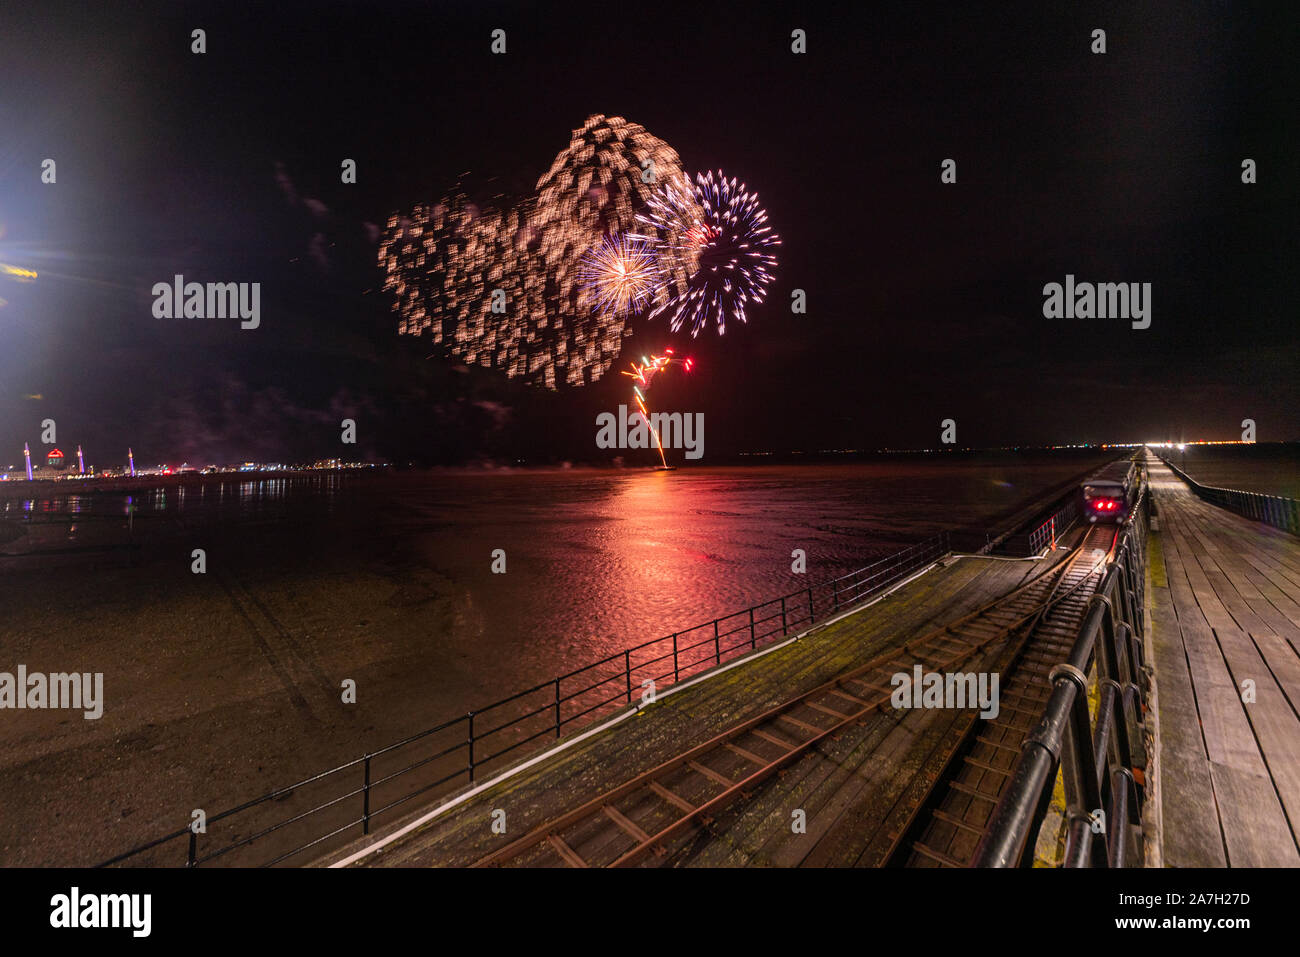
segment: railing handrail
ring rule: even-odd
[[[1202,489],[1207,491],[1224,492],[1240,495],[1247,495],[1278,499],[1289,502],[1300,502],[1300,500],[1286,496],[1268,493],[1210,485],[1197,481],[1182,468],[1162,455],[1158,455],[1162,462],[1173,471],[1180,478],[1195,489]]]
[[[1028,866],[1032,862],[1035,839],[1044,819],[1059,770],[1065,773],[1068,821],[1064,866],[1123,866],[1127,854],[1127,827],[1137,821],[1143,795],[1133,774],[1134,756],[1145,753],[1139,727],[1143,704],[1141,681],[1145,548],[1149,511],[1148,483],[1143,481],[1114,553],[1114,558],[1092,600],[1067,661],[1051,670],[1052,691],[1040,720],[1021,749],[1012,780],[993,811],[973,862],[976,867]],[[1095,724],[1089,714],[1087,676],[1095,666],[1101,691]]]
[[[716,655],[685,663],[688,670],[715,658],[720,666],[723,654],[758,645],[757,626],[781,619],[781,624],[760,636],[788,635],[792,627],[817,623],[813,594],[828,589],[832,607],[822,617],[851,607],[920,566],[937,560],[949,551],[949,533],[945,530],[853,571],[638,644],[446,721],[339,765],[206,817],[209,825],[277,799],[336,774],[362,765],[366,774],[364,816],[328,834],[275,858],[275,864],[359,823],[367,834],[372,817],[419,794],[468,773],[470,784],[474,782],[474,770],[552,731],[550,727],[487,756],[474,755],[473,744],[553,710],[555,715],[554,732],[558,739],[563,727],[625,697],[631,703],[631,673],[671,658],[675,668],[651,680],[680,680],[682,668],[677,654],[709,644],[715,645]],[[370,788],[463,748],[470,748],[470,764],[466,767],[375,812],[369,809]],[[184,827],[120,853],[96,866],[102,867],[120,863],[175,839],[189,836],[188,867],[217,857],[362,792],[351,788],[346,793],[199,858],[193,826]],[[467,722],[468,738],[447,750],[396,771],[377,781],[369,780],[372,759]],[[549,688],[555,689],[554,699],[536,709],[475,735],[474,718]],[[625,689],[576,715],[562,717],[561,706],[616,680],[623,680]],[[561,682],[623,659],[625,669],[569,694],[560,694]],[[632,653],[671,641],[673,650],[631,666]],[[678,637],[711,627],[710,637],[691,645],[679,648]],[[745,615],[746,620],[741,626],[722,633],[719,626]],[[720,639],[748,632],[748,639],[723,647]],[[801,611],[790,621],[790,600],[799,599]],[[755,618],[754,612],[774,606],[780,609],[764,618]]]
[[[1157,452],[1158,456],[1170,470],[1190,487],[1194,494],[1211,503],[1228,509],[1246,518],[1262,522],[1293,534],[1300,535],[1300,500],[1285,496],[1207,485],[1198,482],[1177,465]]]

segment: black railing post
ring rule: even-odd
[[[811,586],[807,590],[810,620],[809,618],[810,624],[815,622],[813,599],[813,590]]]
[[[630,650],[625,650],[624,654],[625,660],[625,672],[627,696],[628,703],[631,703],[632,699],[631,669],[630,662]]]
[[[719,621],[715,618],[713,621],[713,628],[715,644],[715,657],[718,665],[721,665],[720,650]]]
[[[367,753],[364,758],[363,814],[363,834],[369,834],[370,804],[371,768],[371,756]]]
[[[189,836],[186,868],[195,868],[197,859],[197,834],[191,825]]]
[[[672,636],[673,646],[674,678],[675,683],[680,680],[679,672],[678,651],[678,634],[674,632]]]
[[[754,609],[752,605],[749,610],[749,626],[751,633],[751,649],[756,648],[756,640],[754,616]]]
[[[561,723],[560,679],[557,677],[554,681],[554,702],[555,732],[557,739],[560,737]]]
[[[788,635],[788,628],[786,602],[785,596],[782,596],[781,601],[781,615],[783,636]]]

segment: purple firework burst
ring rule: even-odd
[[[687,191],[667,185],[648,200],[648,210],[637,218],[650,229],[642,238],[652,245],[699,262],[681,294],[662,297],[650,317],[667,312],[673,332],[689,325],[692,338],[713,321],[722,335],[729,315],[745,323],[747,305],[762,302],[777,262],[774,251],[781,241],[768,224],[768,213],[760,206],[757,194],[749,192],[744,184],[719,172],[698,174]]]

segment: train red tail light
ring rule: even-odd
[[[1119,502],[1115,499],[1095,499],[1092,504],[1095,510],[1103,512],[1111,512],[1116,511],[1119,507]]]

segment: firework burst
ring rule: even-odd
[[[559,384],[578,386],[600,379],[621,352],[631,309],[592,307],[600,300],[578,280],[584,256],[600,247],[606,234],[626,233],[661,182],[685,182],[678,155],[668,144],[619,116],[592,115],[576,131],[538,181],[535,194],[510,207],[479,206],[461,188],[437,203],[392,216],[379,245],[379,263],[385,272],[384,287],[400,313],[399,333],[417,335],[428,333],[437,347],[463,361],[498,369],[554,390]],[[688,271],[669,254],[654,254],[659,267],[653,291],[661,300],[685,290]]]
[[[657,258],[645,240],[622,233],[606,237],[583,257],[578,272],[578,281],[583,290],[578,303],[599,313],[628,317],[644,308],[664,283],[664,277]]]
[[[690,191],[667,185],[649,200],[648,210],[637,218],[649,231],[644,237],[657,252],[671,254],[677,261],[690,256],[699,264],[691,274],[684,292],[662,297],[650,316],[667,313],[673,332],[688,326],[693,337],[712,321],[722,335],[729,315],[746,323],[746,306],[763,302],[776,262],[774,251],[781,241],[768,224],[766,211],[759,205],[759,198],[735,178],[727,179],[721,172],[698,174]]]
[[[755,194],[720,173],[697,175],[694,184],[682,171],[678,155],[667,143],[619,116],[592,115],[577,130],[537,182],[534,194],[515,203],[479,204],[461,186],[439,202],[391,216],[379,246],[379,263],[385,272],[384,287],[399,312],[399,333],[429,336],[445,354],[550,388],[585,385],[602,377],[622,351],[632,317],[649,309],[651,317],[667,312],[674,332],[687,325],[693,336],[712,323],[723,333],[729,317],[744,322],[748,305],[763,301],[779,243]]]

